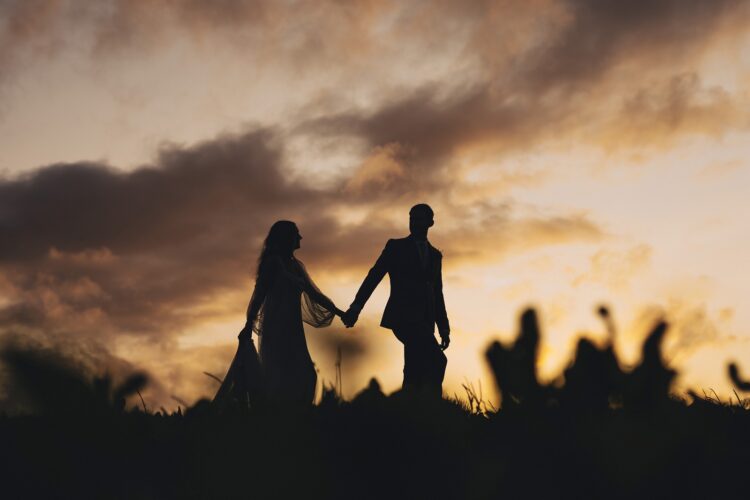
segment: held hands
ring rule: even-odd
[[[354,308],[350,307],[346,312],[341,315],[341,319],[347,328],[353,327],[356,323],[359,315],[359,311]]]

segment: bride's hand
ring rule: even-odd
[[[345,314],[345,312],[336,307],[334,313],[336,316],[341,317]]]
[[[237,338],[241,340],[246,338],[248,339],[252,339],[252,335],[253,331],[252,326],[248,323],[247,322],[239,334]]]

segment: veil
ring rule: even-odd
[[[252,337],[252,331],[260,336],[264,306],[267,291],[268,279],[257,280],[250,302],[251,305],[256,303],[260,298],[262,302],[255,320],[252,325],[246,325],[238,336],[238,345],[236,353],[213,401],[221,412],[229,408],[244,409],[255,406],[264,399],[264,386],[259,355]]]
[[[309,275],[303,263],[295,258],[296,262],[299,266],[305,285],[302,289],[302,320],[313,327],[318,328],[329,326],[332,322],[335,315],[335,307],[332,301],[320,291]]]
[[[330,325],[335,317],[335,306],[331,299],[322,293],[309,275],[304,265],[300,260],[292,258],[298,274],[292,274],[281,267],[279,273],[299,287],[302,293],[301,304],[302,321],[316,328],[322,328]],[[264,314],[269,298],[266,294],[260,306],[252,329],[260,339],[263,335]],[[258,292],[257,286],[250,301],[252,302],[256,300]],[[267,288],[264,283],[263,289]]]
[[[273,307],[278,304],[268,304],[275,299],[269,291],[274,280],[282,277],[291,281],[301,292],[301,317],[302,321],[316,328],[328,326],[332,323],[336,309],[334,303],[322,293],[309,276],[303,263],[294,257],[295,274],[286,270],[281,263],[274,276],[266,275],[257,283],[250,301],[251,305],[260,302],[251,330],[249,325],[240,332],[237,352],[221,385],[213,400],[222,408],[231,405],[237,405],[245,408],[254,406],[265,399],[263,373],[258,353],[252,338],[251,331],[256,333],[263,343],[265,312],[268,307]]]
[[[213,400],[220,410],[224,410],[231,406],[239,408],[245,408],[257,405],[264,397],[261,368],[258,354],[251,336],[245,335],[244,330],[240,333],[238,348],[230,366]]]

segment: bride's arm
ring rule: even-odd
[[[246,316],[246,323],[241,332],[240,331],[240,336],[246,335],[251,336],[252,335],[253,327],[268,291],[268,280],[265,273],[256,279],[254,290],[248,305]]]
[[[302,267],[302,277],[288,271],[280,260],[278,262],[282,272],[286,278],[291,280],[300,287],[302,291],[306,293],[312,300],[321,305],[326,309],[338,316],[342,315],[343,311],[336,307],[332,300],[323,294],[311,281],[307,275],[306,271]]]
[[[336,307],[332,300],[327,297],[308,282],[306,280],[303,289],[314,301],[322,305],[326,309],[331,312],[332,312],[337,316],[341,317],[344,313],[343,311]]]

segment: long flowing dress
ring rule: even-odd
[[[237,353],[221,386],[213,400],[221,405],[234,404],[253,406],[267,400],[291,404],[309,404],[314,400],[317,378],[317,374],[306,344],[303,321],[315,327],[330,326],[336,310],[334,304],[315,285],[307,273],[303,264],[295,258],[272,257],[265,272],[257,280],[248,310],[248,318],[253,319],[252,331],[256,332],[260,340],[260,357],[256,351],[248,326],[240,333]]]

